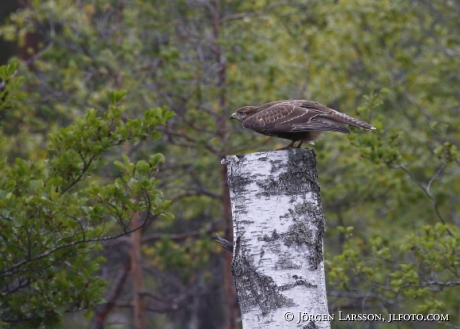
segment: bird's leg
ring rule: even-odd
[[[296,148],[300,148],[303,143],[303,141],[299,141],[299,143]]]
[[[277,149],[279,150],[283,150],[288,149],[293,147],[293,144],[297,141],[291,141],[291,143],[284,147]]]

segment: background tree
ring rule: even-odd
[[[146,111],[142,119],[122,119],[123,107],[115,106],[123,96],[124,91],[109,94],[113,104],[100,118],[95,110],[91,110],[74,124],[49,135],[47,158],[29,161],[19,158],[9,165],[5,156],[1,163],[0,195],[2,212],[0,216],[0,249],[3,256],[0,262],[0,285],[2,292],[0,319],[1,324],[24,328],[53,327],[61,323],[62,313],[91,308],[101,302],[103,281],[95,274],[103,257],[94,257],[90,254],[98,249],[99,242],[126,235],[136,231],[159,217],[170,218],[166,211],[168,204],[156,187],[158,183],[155,178],[158,162],[164,159],[161,154],[152,155],[148,162],[143,160],[133,163],[124,155],[124,163],[114,162],[121,172],[118,178],[112,181],[90,174],[107,166],[103,153],[115,146],[131,141],[135,144],[154,132],[156,126],[164,123],[173,113],[157,108]],[[14,104],[19,95],[13,94],[19,85],[12,76],[17,65],[0,66],[0,77],[7,82],[5,103],[10,105],[8,110],[17,110]],[[2,145],[8,144],[8,136],[1,134]]]
[[[41,43],[37,53],[31,49],[35,72],[31,73],[22,66],[20,73],[31,96],[20,105],[29,112],[11,112],[3,125],[11,143],[4,151],[20,157],[37,156],[44,147],[47,133],[82,116],[84,107],[92,107],[103,112],[107,107],[106,90],[123,88],[129,91],[124,100],[128,117],[139,117],[146,108],[166,105],[177,114],[162,131],[164,136],[156,142],[125,148],[131,160],[146,159],[151,153],[164,152],[167,161],[161,166],[160,188],[172,202],[170,210],[176,216],[174,221],[156,221],[143,230],[142,246],[145,310],[149,327],[163,327],[168,323],[191,328],[235,327],[236,303],[232,297],[229,263],[210,241],[210,233],[217,231],[230,235],[229,211],[225,172],[218,164],[223,155],[272,149],[283,145],[281,141],[255,135],[225,121],[234,108],[281,99],[310,98],[369,122],[379,129],[375,134],[356,132],[349,136],[329,134],[315,145],[325,213],[328,220],[325,241],[330,308],[334,311],[398,313],[403,311],[449,313],[451,325],[458,325],[459,203],[459,115],[458,68],[460,45],[457,34],[459,6],[456,1],[336,1],[294,0],[285,2],[204,0],[200,1],[61,1],[30,1],[30,6],[12,15],[1,31],[5,38],[23,43],[27,31],[38,33]],[[109,326],[110,319],[131,323],[132,298],[129,282],[130,265],[119,261],[128,257],[130,242],[126,239],[107,245],[102,253],[107,259],[100,273],[108,282],[107,303],[96,309],[92,322],[95,327]],[[80,316],[68,317],[68,326],[84,327]],[[405,328],[418,327],[420,323],[397,323]],[[338,327],[355,327],[356,323],[339,322]],[[106,179],[114,176],[112,171],[99,174]],[[119,157],[116,151],[105,158]]]

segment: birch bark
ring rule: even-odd
[[[328,313],[323,260],[323,238],[325,226],[320,196],[320,188],[317,175],[315,154],[310,149],[292,149],[233,156],[228,156],[221,162],[227,165],[229,187],[231,199],[234,230],[234,245],[232,269],[242,315],[243,329],[258,328],[330,328]]]

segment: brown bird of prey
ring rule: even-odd
[[[239,109],[230,116],[230,119],[236,119],[242,122],[243,127],[265,135],[291,140],[291,143],[283,149],[293,147],[294,143],[299,141],[298,148],[304,143],[314,144],[313,141],[318,139],[323,131],[334,131],[348,134],[351,131],[345,126],[353,126],[363,128],[369,130],[376,130],[373,126],[332,109],[316,102],[305,100],[285,100],[272,102],[258,106],[245,106]]]

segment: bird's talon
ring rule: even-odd
[[[293,148],[293,146],[295,142],[296,141],[291,141],[291,143],[284,147],[277,149],[278,150],[285,150],[291,148]]]

